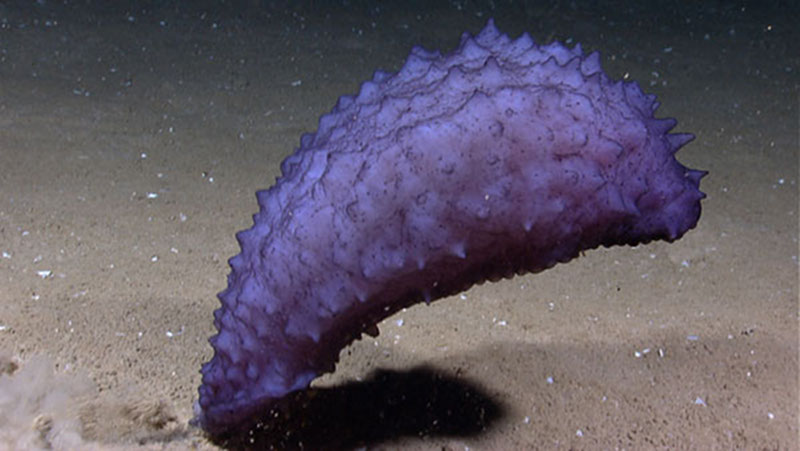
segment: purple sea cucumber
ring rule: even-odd
[[[212,435],[233,428],[294,390],[304,389],[321,373],[333,371],[341,349],[365,332],[375,332],[375,323],[404,307],[454,294],[481,282],[541,271],[594,247],[677,239],[698,223],[703,195],[698,188],[704,172],[685,168],[673,156],[693,135],[668,133],[676,124],[675,119],[655,119],[656,96],[644,94],[636,83],[612,82],[602,71],[598,53],[584,55],[579,45],[571,50],[557,43],[538,47],[526,33],[514,41],[499,32],[491,20],[477,36],[463,35],[458,49],[446,55],[416,47],[399,73],[376,72],[356,96],[342,96],[331,112],[321,117],[317,132],[303,135],[298,149],[281,163],[282,174],[271,188],[256,193],[260,209],[251,228],[236,234],[242,252],[229,260],[228,288],[219,294],[222,305],[214,314],[218,334],[210,339],[215,356],[203,366],[197,422]]]

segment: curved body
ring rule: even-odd
[[[273,187],[257,193],[260,209],[251,228],[237,234],[242,252],[231,259],[228,288],[219,295],[222,305],[215,313],[214,358],[202,367],[198,423],[211,433],[227,430],[291,391],[306,388],[314,377],[333,370],[341,349],[384,318],[406,306],[454,294],[478,283],[546,269],[594,247],[677,239],[696,224],[700,214],[699,182],[704,172],[686,169],[673,156],[693,136],[669,133],[676,121],[653,118],[657,103],[634,83],[611,82],[601,69],[598,56],[556,44],[538,47],[526,33],[515,41],[500,33],[491,21],[478,36],[463,35],[459,48],[445,56],[415,47],[400,73],[379,73],[363,84],[358,96],[342,96],[333,110],[321,118],[317,133],[303,135],[300,147],[281,164],[282,175]]]

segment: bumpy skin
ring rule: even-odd
[[[636,83],[611,82],[600,67],[598,54],[583,55],[579,46],[571,50],[558,43],[537,47],[527,34],[513,41],[490,22],[478,36],[463,35],[459,48],[447,56],[415,47],[400,73],[378,72],[362,86],[358,96],[342,96],[332,111],[320,118],[318,132],[301,137],[301,146],[281,164],[282,175],[273,187],[257,193],[260,209],[251,228],[237,234],[242,252],[230,260],[231,272],[214,321],[219,333],[210,340],[216,354],[203,366],[197,422],[209,432],[217,434],[237,425],[291,391],[306,388],[316,376],[333,370],[341,349],[385,317],[408,305],[457,293],[477,283],[541,271],[598,245],[636,244],[658,239],[675,240],[696,224],[700,214],[699,182],[704,172],[686,169],[672,155],[693,136],[667,133],[676,124],[673,119],[654,119],[655,97],[643,94]]]

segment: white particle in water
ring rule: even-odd
[[[177,332],[173,332],[169,330],[166,331],[166,336],[170,338],[181,335],[184,333],[184,326],[181,326],[179,331]]]

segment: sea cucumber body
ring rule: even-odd
[[[300,147],[281,164],[282,175],[273,187],[257,193],[260,209],[251,228],[236,234],[242,252],[231,259],[228,286],[219,296],[222,305],[215,313],[214,357],[202,367],[198,422],[214,434],[234,426],[287,393],[307,387],[314,378],[333,369],[341,349],[385,317],[408,305],[452,295],[477,283],[546,269],[599,245],[636,244],[658,239],[675,240],[696,224],[700,214],[699,182],[704,172],[686,169],[673,156],[692,136],[668,133],[676,121],[653,118],[657,103],[634,83],[611,82],[601,70],[598,53],[584,55],[579,47],[568,49],[559,44],[537,47],[527,34],[512,41],[490,22],[478,36],[463,35],[459,48],[446,56],[416,48],[397,74],[379,73],[363,84],[358,96],[342,96],[332,111],[321,118],[317,133],[303,135]]]

